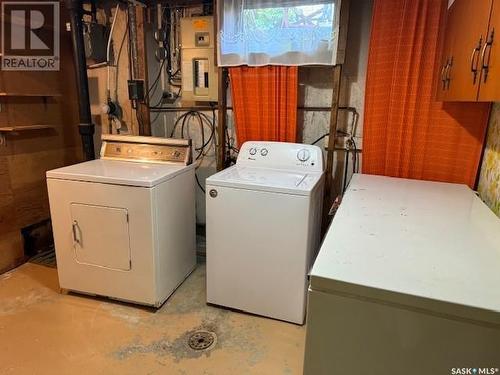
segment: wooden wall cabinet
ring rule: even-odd
[[[492,7],[487,40],[485,45],[483,46],[481,62],[483,64],[481,68],[481,79],[478,100],[483,101],[500,101],[500,0],[494,0]]]
[[[477,1],[465,0],[456,0],[448,11],[447,21],[439,77],[437,96],[439,100],[448,101],[500,101],[500,96],[500,35],[494,35],[500,31],[500,0],[481,0]]]

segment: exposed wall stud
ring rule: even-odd
[[[337,128],[338,120],[339,103],[342,69],[342,65],[335,65],[333,68],[333,88],[329,133],[326,166],[326,174],[325,189],[323,213],[323,231],[326,231],[329,221],[328,213],[334,201],[333,174],[333,167]]]

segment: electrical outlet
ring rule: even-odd
[[[144,100],[144,93],[145,95],[144,86],[144,81],[142,80],[128,80],[128,86],[129,100],[142,101]]]
[[[324,141],[324,148],[327,149],[329,144],[329,136],[327,136],[329,135],[325,136]]]

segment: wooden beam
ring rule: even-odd
[[[326,166],[326,172],[325,191],[323,213],[323,231],[326,231],[329,223],[329,218],[328,213],[334,201],[333,172],[334,152],[335,150],[336,136],[338,120],[339,102],[342,70],[342,65],[335,65],[333,68],[333,85],[332,100],[330,116],[330,122]]]
[[[225,168],[226,164],[226,139],[227,117],[227,99],[228,77],[228,73],[227,68],[219,67],[218,72],[218,114],[217,137],[218,141],[217,158],[217,170],[219,171]]]
[[[337,47],[336,64],[343,64],[345,61],[346,50],[347,46],[348,28],[349,20],[350,0],[341,0],[339,20],[339,31],[338,36]]]
[[[333,68],[333,73],[332,102],[330,112],[330,123],[328,145],[327,152],[325,189],[323,205],[323,214],[322,231],[325,233],[330,222],[329,212],[335,200],[334,193],[333,177],[334,155],[336,147],[336,138],[338,123],[339,104],[342,72],[342,65],[345,61],[345,55],[347,44],[349,18],[350,0],[341,0],[338,41],[337,46],[336,64]]]
[[[136,115],[138,123],[138,128],[132,126],[131,133],[135,135],[151,135],[151,127],[149,105],[148,89],[149,85],[148,80],[147,52],[146,35],[146,9],[142,6],[129,3],[128,8],[131,63],[132,78],[136,80],[143,80],[145,95],[144,100],[136,102]]]
[[[148,77],[147,52],[146,35],[146,8],[140,6],[136,6],[137,18],[137,50],[138,54],[137,59],[137,66],[139,73],[138,79],[142,79],[144,82],[144,86],[146,93],[144,100],[138,104],[137,110],[139,111],[142,122],[142,126],[140,126],[140,135],[151,135],[151,124],[149,106],[149,95],[147,94],[149,86]]]

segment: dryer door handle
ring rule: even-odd
[[[80,240],[78,234],[79,229],[78,224],[78,223],[75,219],[72,224],[72,226],[73,242],[76,244],[80,244]]]

